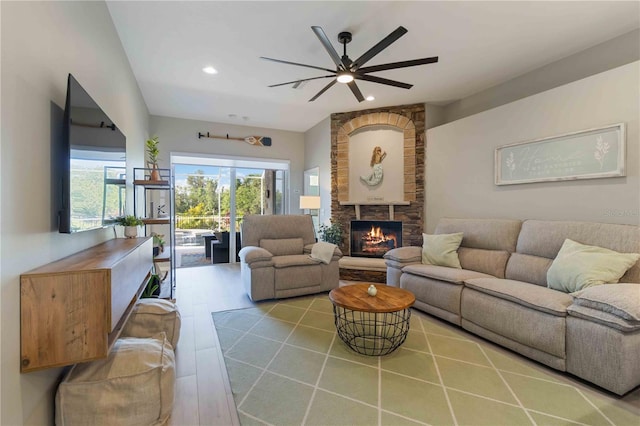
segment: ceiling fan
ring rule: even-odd
[[[343,57],[339,55],[320,26],[312,26],[311,28],[331,57],[336,66],[336,70],[322,67],[263,57],[261,59],[292,65],[327,71],[333,74],[291,81],[267,86],[274,87],[292,84],[296,87],[302,82],[319,79],[330,78],[334,79],[308,101],[314,101],[337,82],[347,84],[358,101],[362,102],[364,98],[355,81],[362,80],[406,89],[410,89],[413,85],[370,75],[368,73],[415,66],[438,62],[438,57],[433,57],[362,67],[371,59],[409,31],[405,28],[400,26],[353,62],[346,53],[346,46],[352,39],[352,34],[348,32],[341,32],[338,36],[339,42],[343,44]]]

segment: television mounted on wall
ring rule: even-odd
[[[60,233],[71,233],[98,229],[113,224],[116,217],[124,214],[126,179],[126,137],[73,76],[69,74],[68,79],[62,138],[63,144],[57,166],[61,175],[60,196],[60,207],[58,213],[58,228]]]

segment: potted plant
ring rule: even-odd
[[[158,266],[154,263],[151,270],[151,274],[143,291],[140,297],[143,298],[158,298],[161,292],[161,284],[166,278],[168,274],[166,270],[163,276],[160,275],[161,271],[160,271]]]
[[[342,242],[342,237],[343,229],[341,224],[335,223],[330,219],[331,225],[321,224],[319,228],[319,232],[321,240],[326,242],[335,244],[339,246]]]
[[[160,287],[162,280],[158,274],[154,273],[151,274],[143,291],[140,297],[143,298],[149,298],[158,297],[160,293],[161,288]]]
[[[158,169],[158,162],[159,150],[158,145],[159,143],[158,136],[154,136],[156,137],[151,138],[146,141],[146,145],[148,158],[148,163],[151,169],[150,180],[155,181],[161,181],[161,176]]]
[[[137,217],[133,215],[128,215],[126,216],[120,216],[115,219],[115,223],[125,227],[124,234],[127,238],[133,238],[137,237],[137,227],[143,225],[144,223],[142,219]]]
[[[165,243],[164,236],[163,234],[158,234],[154,232],[152,232],[153,242],[153,256],[157,256],[164,251],[164,247]]]

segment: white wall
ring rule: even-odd
[[[578,220],[613,223],[640,224],[640,184],[639,180],[640,148],[639,122],[640,112],[640,62],[635,62],[569,84],[428,130],[426,156],[426,230],[431,233],[441,217],[469,217],[530,218],[560,220]],[[498,187],[494,185],[494,149],[501,145],[551,136],[621,122],[627,123],[627,177],[525,184]]]
[[[438,105],[434,105],[429,103],[425,103],[425,129],[427,130],[431,128],[439,126],[446,123],[445,110],[446,107]]]
[[[621,66],[640,60],[640,28],[536,69],[493,87],[489,88],[444,106],[444,119],[441,123],[449,122],[493,108],[581,79]]]
[[[148,113],[105,4],[101,2],[1,2],[1,177],[0,189],[1,263],[0,275],[1,291],[1,425],[53,424],[53,407],[56,384],[62,369],[53,369],[20,375],[20,304],[19,277],[21,273],[113,238],[112,228],[71,235],[58,234],[54,218],[51,175],[51,143],[60,130],[66,93],[67,75],[71,72],[127,137],[127,159],[130,166],[142,164],[143,142],[147,136]]]
[[[289,204],[291,213],[299,213],[299,197],[302,193],[304,162],[304,133],[297,132],[208,122],[157,116],[150,116],[150,133],[159,137],[160,159],[159,163],[161,167],[170,167],[170,153],[182,153],[233,156],[248,158],[290,160],[290,191]],[[264,146],[255,146],[242,141],[204,138],[198,139],[198,132],[233,137],[264,136],[272,138],[272,145],[268,147]]]
[[[305,147],[304,154],[304,170],[319,166],[319,174],[321,205],[319,220],[320,223],[329,224],[329,220],[331,216],[331,118],[329,116],[304,133],[304,143]]]

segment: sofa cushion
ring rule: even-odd
[[[435,230],[435,234],[441,234],[462,232],[464,236],[461,246],[465,247],[514,252],[522,222],[520,220],[500,219],[473,219],[441,218]]]
[[[525,220],[518,238],[517,252],[526,254],[554,259],[564,242],[568,238],[583,244],[599,246],[620,252],[625,252],[629,253],[638,252],[640,245],[640,227],[633,225],[628,225],[570,221]],[[640,262],[636,262],[620,280],[624,282],[640,282]]]
[[[457,252],[463,237],[462,233],[430,235],[422,233],[423,238],[422,255],[421,260],[423,264],[451,267],[460,269],[461,267]]]
[[[421,262],[422,256],[420,247],[401,247],[394,249],[390,250],[384,254],[383,258],[394,262],[405,263],[417,263]]]
[[[640,331],[640,323],[627,321],[619,316],[598,309],[594,309],[589,307],[577,305],[570,305],[567,310],[569,316],[579,318],[606,326],[625,333],[636,332]]]
[[[640,284],[620,284],[613,284],[606,286],[594,286],[574,293],[574,305],[582,306],[606,312],[630,322],[640,324]]]
[[[307,255],[301,254],[299,255],[276,256],[272,257],[273,265],[276,269],[292,267],[309,265],[310,266],[314,265],[318,266],[318,261],[311,258]]]
[[[439,280],[461,285],[465,280],[473,278],[493,278],[489,275],[485,274],[479,272],[461,269],[432,265],[415,264],[406,266],[401,270],[405,273]]]
[[[242,223],[242,246],[260,246],[260,240],[265,239],[277,239],[302,238],[305,244],[312,244],[316,242],[316,237],[311,215],[261,215],[251,214],[244,216]]]
[[[472,248],[460,247],[458,251],[458,256],[463,269],[471,270],[488,274],[500,278],[504,278],[505,274],[505,270],[510,253],[506,251],[496,250],[491,250]]]
[[[581,244],[570,239],[566,239],[547,273],[548,287],[561,291],[574,292],[591,286],[618,282],[628,269],[636,263],[640,257],[639,253],[621,253],[601,247]]]
[[[303,254],[304,246],[302,238],[284,238],[280,239],[260,239],[260,247],[268,251],[275,256]]]
[[[505,273],[505,278],[518,281],[522,281],[542,286],[547,288],[547,272],[552,263],[551,259],[519,253],[512,253],[508,261]]]
[[[565,337],[567,316],[552,315],[544,311],[519,304],[511,300],[501,298],[465,285],[462,291],[460,308],[463,327],[477,334],[553,367],[564,370],[565,366],[564,360],[566,356],[565,345]],[[527,284],[530,287],[545,290],[545,288]],[[526,347],[533,349],[529,351]],[[553,357],[546,356],[545,353]]]
[[[566,316],[567,312],[567,307],[572,304],[573,299],[570,295],[543,287],[524,282],[506,279],[488,278],[465,279],[465,285],[478,291],[487,294],[519,304],[530,308],[557,316]]]

